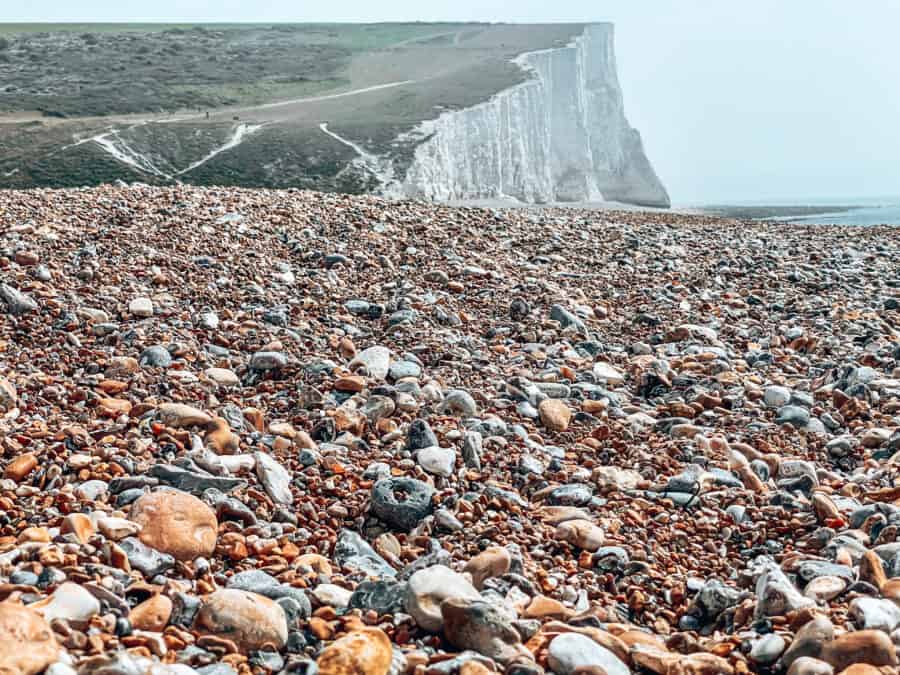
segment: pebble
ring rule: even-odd
[[[448,391],[441,405],[441,410],[460,417],[473,417],[477,415],[478,410],[476,402],[470,393],[461,389],[455,389]]]
[[[182,427],[205,426],[209,424],[212,418],[206,413],[195,407],[183,404],[173,403],[167,403],[157,407],[157,412],[160,419],[164,425],[178,428]]]
[[[416,527],[422,519],[431,514],[433,508],[432,499],[435,491],[433,487],[421,481],[410,478],[387,478],[379,481],[373,486],[371,500],[373,514],[391,526],[403,530],[408,531]]]
[[[510,570],[512,563],[512,558],[507,548],[496,546],[491,546],[469,560],[462,571],[471,575],[473,584],[476,589],[481,590],[486,580],[504,575]]]
[[[443,565],[435,565],[419,570],[409,577],[405,601],[405,608],[420,628],[433,632],[440,631],[444,622],[441,611],[442,604],[451,599],[464,600],[480,599],[479,593],[464,576]]]
[[[260,371],[268,371],[283,368],[287,365],[287,358],[285,354],[277,351],[260,351],[253,354],[248,364],[250,369]]]
[[[761,638],[754,643],[749,654],[750,658],[755,662],[764,665],[774,663],[780,656],[786,647],[786,643],[783,637],[777,634],[770,634]]]
[[[147,494],[132,503],[129,519],[141,528],[138,537],[143,544],[182,561],[189,561],[211,555],[215,549],[218,527],[216,515],[204,502],[191,495],[182,492],[165,490]]]
[[[356,355],[348,365],[350,370],[354,370],[361,367],[365,368],[366,373],[374,380],[384,380],[388,375],[390,364],[390,350],[386,347],[376,345],[363,350]]]
[[[37,457],[32,453],[23,453],[18,456],[8,463],[4,470],[4,478],[17,482],[20,482],[36,469],[38,465]]]
[[[540,403],[538,410],[541,421],[546,428],[552,431],[562,432],[567,430],[571,420],[572,414],[565,402],[557,399],[546,399]]]
[[[440,606],[444,633],[451,644],[460,649],[470,649],[501,664],[505,664],[519,658],[530,658],[531,654],[521,643],[521,637],[504,613],[488,602],[457,597],[449,597]]]
[[[253,454],[256,461],[256,472],[262,486],[275,503],[289,506],[293,504],[294,499],[290,489],[291,474],[268,453],[258,452]]]
[[[139,297],[132,300],[129,304],[129,313],[136,317],[144,318],[153,316],[154,312],[154,306],[152,300],[146,297]]]
[[[5,283],[0,283],[0,299],[5,305],[6,313],[15,316],[23,315],[38,310],[38,303],[29,295]]]
[[[327,646],[318,657],[316,664],[320,675],[387,675],[390,671],[393,657],[390,639],[381,629],[368,627],[350,633]]]
[[[588,637],[577,633],[565,633],[553,638],[548,647],[548,661],[551,668],[556,675],[575,675],[584,668],[593,667],[598,667],[608,675],[629,675],[629,668],[612,652]]]
[[[787,405],[791,400],[791,391],[786,387],[775,385],[767,386],[764,393],[764,402],[767,407],[778,409]]]
[[[456,460],[456,454],[454,450],[450,448],[443,448],[436,446],[429,447],[420,449],[417,454],[417,460],[420,466],[427,472],[434,475],[446,477],[450,477],[453,473]]]
[[[203,602],[194,621],[194,628],[202,633],[221,637],[231,641],[244,653],[260,650],[281,650],[288,641],[288,628],[284,611],[276,602],[259,594],[237,589],[222,589],[213,593]]]
[[[63,619],[77,627],[85,625],[91,618],[100,613],[100,603],[92,594],[76,583],[67,582],[60,585],[50,596],[31,605],[29,607],[41,614],[48,623],[56,619]]]
[[[334,584],[325,583],[317,586],[312,592],[313,597],[322,605],[334,607],[337,609],[345,609],[350,603],[352,592]]]
[[[17,406],[17,395],[15,387],[7,378],[0,377],[0,411],[4,412],[8,412]]]
[[[240,381],[236,373],[229,369],[214,367],[205,369],[204,373],[206,377],[220,386],[227,387],[233,387],[239,385]]]
[[[129,614],[129,621],[134,629],[155,632],[161,632],[167,625],[173,609],[172,601],[164,595],[156,595],[135,606]]]
[[[556,538],[579,548],[592,552],[597,550],[604,544],[604,534],[602,529],[591,522],[587,520],[576,519],[566,521],[557,526],[555,534]]]
[[[46,618],[32,608],[12,602],[0,602],[0,670],[11,675],[37,675],[56,662],[60,654],[60,648]]]

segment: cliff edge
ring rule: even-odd
[[[670,207],[669,197],[646,155],[639,132],[628,125],[615,60],[613,24],[591,24],[567,46],[522,54],[515,62],[532,74],[525,82],[498,93],[489,100],[473,107],[446,113],[420,127],[419,132],[428,139],[416,148],[414,159],[397,189],[402,195],[442,201],[491,198],[512,198],[526,203],[616,201],[655,207]]]

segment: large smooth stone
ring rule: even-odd
[[[571,675],[576,669],[593,666],[599,666],[609,675],[630,675],[629,667],[609,650],[595,642],[587,636],[575,633],[564,633],[554,638],[549,645],[548,654],[548,661],[551,668],[556,675]]]
[[[78,584],[70,582],[64,582],[50,596],[29,606],[40,613],[48,623],[56,619],[63,619],[70,622],[76,626],[84,625],[94,616],[100,613],[101,608],[100,603],[90,592]]]
[[[835,671],[839,673],[852,664],[868,664],[874,666],[894,666],[898,663],[895,646],[887,633],[877,630],[861,630],[843,634],[824,646],[822,652],[821,659],[834,667]]]
[[[379,346],[372,346],[358,353],[349,365],[350,371],[360,366],[364,366],[370,377],[376,380],[384,380],[388,375],[390,363],[390,351],[387,347]]]
[[[451,448],[444,448],[437,446],[431,446],[418,451],[417,458],[418,464],[427,472],[431,474],[443,477],[449,477],[453,475],[456,458],[456,452]]]
[[[503,613],[486,601],[452,598],[443,602],[441,609],[444,633],[451,644],[461,649],[471,649],[500,663],[507,663],[519,658],[530,658],[530,653],[521,643],[521,637]]]
[[[442,603],[450,599],[475,600],[480,599],[480,594],[464,576],[443,565],[435,565],[416,572],[409,577],[405,604],[407,611],[421,628],[433,632],[438,632],[443,626],[441,607]]]
[[[317,660],[319,675],[386,675],[389,671],[393,655],[391,641],[381,629],[369,627],[350,633],[324,648]]]
[[[891,600],[867,597],[857,597],[850,604],[849,613],[858,628],[880,630],[890,633],[900,624],[900,607]]]
[[[146,494],[135,501],[131,508],[130,519],[142,527],[138,539],[147,546],[172,556],[181,561],[190,561],[200,557],[208,557],[213,553],[216,544],[218,525],[216,515],[208,505],[192,495],[178,491],[163,490]]]
[[[173,403],[164,403],[157,408],[157,413],[161,422],[167,426],[176,427],[205,426],[210,423],[212,419],[210,415],[197,408],[185,404]]]
[[[0,672],[15,675],[35,675],[43,671],[58,659],[60,649],[47,620],[39,613],[28,607],[11,602],[0,602]]]
[[[233,641],[243,653],[260,650],[280,650],[286,645],[288,634],[288,627],[284,611],[276,602],[256,593],[235,589],[222,589],[209,596],[200,608],[194,621],[194,628],[202,633],[211,634]]]

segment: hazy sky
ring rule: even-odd
[[[649,156],[677,204],[709,201],[900,195],[900,39],[900,3],[893,0],[755,0],[748,2],[673,0],[398,0],[331,0],[325,3],[290,0],[33,0],[1,3],[0,21],[348,21],[469,20],[541,22],[552,21],[615,21],[619,69],[629,120],[643,135]]]

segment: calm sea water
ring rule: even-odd
[[[797,215],[779,217],[775,212],[766,219],[779,220],[792,223],[852,225],[866,226],[881,225],[900,225],[900,195],[895,196],[815,198],[799,198],[788,200],[751,200],[735,202],[736,206],[765,206],[778,207],[801,206],[822,207],[822,212],[816,215],[796,216]],[[860,207],[847,211],[828,211],[829,206],[836,207],[855,206]]]
[[[809,224],[830,224],[867,226],[887,224],[894,225],[900,225],[900,204],[870,207],[869,206],[841,213],[825,214],[789,218],[783,219],[789,222]]]

